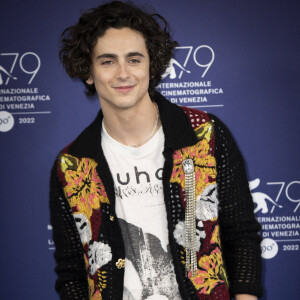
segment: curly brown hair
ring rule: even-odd
[[[167,21],[160,15],[156,13],[149,14],[130,3],[118,1],[113,1],[89,10],[82,15],[76,25],[66,28],[60,37],[61,47],[59,53],[60,60],[68,74],[71,78],[79,78],[84,84],[86,88],[85,92],[87,96],[95,95],[96,91],[94,84],[89,85],[85,82],[91,76],[92,58],[92,53],[99,37],[103,36],[108,28],[120,29],[126,27],[141,32],[144,38],[150,59],[150,69],[149,94],[153,95],[155,88],[159,83],[162,75],[166,69],[173,54],[173,49],[179,44],[171,39]]]

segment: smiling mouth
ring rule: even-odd
[[[131,86],[120,86],[114,87],[114,89],[122,93],[126,93],[131,91],[135,86],[133,85],[129,85]]]

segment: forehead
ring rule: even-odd
[[[110,28],[106,30],[103,36],[99,37],[95,46],[94,51],[94,55],[99,55],[105,53],[112,53],[119,54],[138,51],[146,54],[147,50],[145,40],[141,32],[139,32],[126,27],[120,29]]]

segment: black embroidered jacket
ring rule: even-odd
[[[215,116],[190,108],[181,108],[171,103],[157,93],[154,100],[158,106],[165,138],[163,180],[164,196],[168,220],[169,242],[179,289],[182,299],[201,299],[222,300],[230,299],[229,294],[245,294],[262,295],[261,278],[261,264],[259,226],[253,214],[254,207],[248,185],[243,159],[228,129]],[[63,150],[58,157],[52,170],[51,178],[50,207],[53,236],[56,248],[55,255],[58,276],[56,288],[62,299],[122,299],[125,262],[124,243],[115,210],[115,195],[113,179],[101,147],[101,129],[103,116],[101,110],[95,121],[80,134],[77,139]],[[184,239],[185,199],[185,178],[181,162],[188,158],[192,159],[195,167],[195,173],[197,252],[197,275],[185,276],[185,243]]]

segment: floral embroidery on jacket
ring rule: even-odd
[[[83,213],[90,219],[94,209],[100,209],[100,203],[109,203],[109,201],[101,180],[98,175],[96,169],[97,164],[94,160],[86,158],[78,159],[70,155],[65,154],[61,156],[61,168],[65,175],[65,179],[67,184],[64,188],[64,192],[67,199],[71,207],[72,208],[76,208],[76,211]]]
[[[219,225],[216,225],[214,228],[212,235],[212,237],[210,243],[213,244],[217,244],[219,247],[220,243],[219,227]],[[215,221],[217,220],[213,220],[211,221]]]
[[[100,300],[102,297],[101,292],[106,286],[106,271],[100,269],[112,260],[111,246],[102,242],[93,240],[92,236],[91,221],[93,214],[97,216],[98,211],[101,207],[101,203],[105,203],[110,204],[102,182],[96,170],[97,164],[94,160],[87,158],[83,158],[79,159],[67,154],[63,154],[60,158],[60,167],[65,177],[66,184],[64,188],[64,193],[72,209],[73,215],[77,229],[79,233],[81,241],[84,247],[84,255],[86,267],[88,274],[88,279],[90,299]]]
[[[227,284],[226,275],[220,250],[219,227],[217,223],[218,213],[218,195],[216,181],[217,172],[216,171],[216,162],[211,150],[210,142],[213,136],[213,130],[210,122],[207,122],[194,129],[198,139],[198,144],[178,150],[173,153],[173,171],[171,177],[171,182],[178,183],[184,195],[185,185],[185,176],[182,165],[182,161],[189,158],[192,159],[195,167],[196,197],[196,250],[198,253],[198,266],[197,275],[193,277],[189,277],[199,294],[211,294],[215,287],[223,284]],[[185,247],[185,221],[179,221],[175,226],[173,234],[176,241],[180,246]],[[184,265],[185,263],[185,255],[181,258]]]
[[[97,276],[92,276],[95,278],[91,278],[88,274],[87,281],[88,279],[89,293],[89,299],[96,300],[102,300],[102,292],[107,286],[107,272],[99,269],[97,272]],[[87,269],[89,265],[88,257],[84,254],[84,258]]]
[[[89,249],[88,254],[90,270],[91,275],[95,274],[97,270],[106,264],[112,259],[112,255],[110,246],[106,244],[101,242],[91,241],[89,244]]]
[[[196,187],[196,197],[200,194],[205,186],[210,182],[216,178],[216,171],[215,164],[216,166],[215,158],[208,154],[209,147],[209,143],[205,140],[199,141],[195,146],[186,147],[176,151],[173,156],[174,161],[174,165],[173,170],[171,177],[171,182],[176,182],[181,185],[184,190],[185,186],[185,177],[182,165],[183,160],[188,159],[192,159],[194,164],[195,170],[195,176],[197,184]]]
[[[202,124],[194,130],[199,141],[205,138],[208,141],[210,141],[213,135],[213,124],[212,126],[211,122],[207,122]]]
[[[90,241],[92,236],[90,222],[84,214],[80,213],[74,213],[73,215],[77,229],[79,233],[82,244],[84,245]]]
[[[217,185],[214,183],[208,185],[204,188],[202,192],[196,199],[196,218],[202,221],[205,221],[217,218],[218,214],[218,203]]]
[[[198,261],[198,267],[199,265],[198,271],[196,276],[190,278],[194,285],[197,290],[202,294],[211,294],[212,291],[216,286],[226,282],[226,278],[225,271],[223,266],[223,262],[220,249],[217,247],[208,255],[202,255]]]
[[[195,176],[197,184],[196,187],[196,198],[200,194],[205,187],[213,181],[215,181],[216,175],[216,162],[214,156],[210,155],[210,143],[212,129],[210,123],[205,123],[194,130],[199,140],[197,144],[192,146],[183,148],[178,150],[174,152],[173,157],[173,171],[171,177],[171,182],[177,182],[184,190],[185,186],[185,177],[182,165],[183,160],[188,159],[192,159],[194,164],[195,170]]]
[[[185,222],[183,221],[181,221],[176,224],[174,232],[174,236],[177,243],[182,246],[185,247]],[[203,223],[202,221],[198,221],[197,223],[196,230],[196,237],[197,235],[196,244],[196,251],[199,251],[201,246],[201,242],[206,238],[206,234],[204,230]]]

